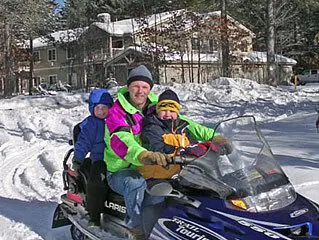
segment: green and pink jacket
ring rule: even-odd
[[[105,128],[105,138],[106,146],[104,153],[104,159],[107,165],[107,170],[111,172],[116,172],[125,168],[135,168],[143,165],[138,159],[139,154],[146,149],[141,146],[139,137],[142,127],[143,116],[155,111],[155,106],[158,100],[157,96],[151,92],[148,97],[149,102],[145,110],[142,111],[134,107],[128,100],[129,93],[127,87],[124,87],[118,90],[118,99],[110,109],[107,117],[105,120],[106,127]]]

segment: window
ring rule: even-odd
[[[75,55],[74,53],[74,49],[72,48],[67,48],[66,53],[66,58],[69,59],[73,59]]]
[[[317,70],[311,70],[311,74],[317,74]]]
[[[50,85],[58,83],[57,82],[57,75],[50,75],[49,78],[49,83]]]
[[[35,62],[39,62],[40,60],[40,51],[34,51],[33,54],[33,61]]]
[[[209,39],[209,52],[218,51],[218,46],[217,41],[213,39]]]
[[[34,77],[33,78],[33,85],[35,86],[39,86],[41,82],[41,77],[36,76]]]
[[[112,48],[123,48],[123,40],[121,39],[112,39]]]
[[[56,50],[54,49],[49,49],[48,52],[48,60],[51,61],[56,61]]]
[[[197,38],[192,38],[191,41],[192,46],[192,50],[199,50],[200,46],[200,40]]]

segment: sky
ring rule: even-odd
[[[65,4],[64,0],[55,0],[55,1],[58,5],[57,9],[54,11],[57,13],[61,11],[61,10],[65,5]]]
[[[75,92],[71,93],[59,92],[51,92],[51,95],[17,96],[10,99],[0,99],[0,240],[37,240],[70,239],[69,228],[51,229],[52,216],[55,208],[60,201],[60,195],[64,193],[61,174],[63,169],[62,164],[63,156],[70,147],[68,141],[72,127],[88,115],[87,99],[88,93]],[[316,133],[315,122],[318,116],[315,109],[319,107],[319,84],[300,86],[296,92],[293,86],[280,86],[276,88],[244,79],[233,79],[221,78],[204,85],[191,84],[188,86],[177,84],[163,86],[155,85],[152,89],[158,94],[168,87],[175,90],[180,97],[183,113],[198,122],[213,127],[218,121],[237,116],[247,114],[255,116],[261,129],[269,143],[275,155],[297,191],[319,204],[319,178],[318,174],[319,162],[319,151],[318,143],[319,133]],[[116,89],[111,89],[111,93],[115,93]]]
[[[57,3],[62,7],[65,5],[64,0],[55,0],[56,4]]]

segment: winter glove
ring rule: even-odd
[[[82,162],[74,158],[73,157],[72,164],[72,168],[74,171],[76,179],[77,178],[80,176],[80,171],[82,163]]]
[[[141,152],[138,158],[140,162],[146,165],[155,164],[165,167],[167,167],[169,162],[171,162],[171,158],[166,154],[160,152],[144,151],[142,152]]]
[[[222,136],[215,136],[212,140],[212,144],[215,144],[217,147],[218,148],[217,152],[222,155],[227,155],[231,153],[233,149],[232,148],[231,142],[229,140]]]
[[[91,164],[91,160],[88,158],[86,158],[83,160],[82,161],[77,159],[74,157],[72,160],[72,167],[75,173],[75,177],[80,177],[83,173],[86,176],[88,176],[90,169]]]

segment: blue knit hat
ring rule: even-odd
[[[142,81],[147,82],[150,86],[151,89],[154,85],[152,75],[150,71],[143,65],[141,65],[131,70],[128,76],[127,85],[128,86],[134,81]]]
[[[106,89],[95,89],[90,93],[89,98],[89,110],[92,115],[94,115],[94,107],[99,104],[103,104],[109,106],[110,108],[113,104],[113,99],[112,97]]]

